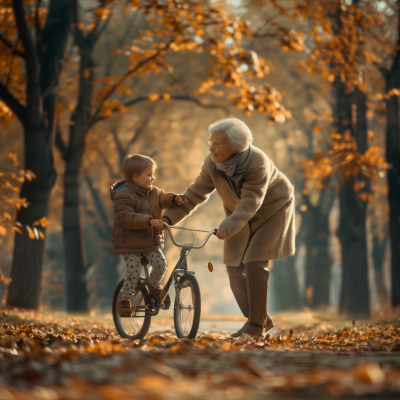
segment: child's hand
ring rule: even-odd
[[[183,195],[177,195],[174,200],[177,205],[181,205],[186,203],[188,202],[186,197],[182,194]]]
[[[163,225],[164,226],[161,220],[162,219],[153,219],[149,221],[151,226],[156,228],[159,229],[163,229]]]

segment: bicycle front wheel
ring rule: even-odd
[[[193,274],[185,274],[180,278],[178,287],[179,295],[175,297],[174,312],[174,322],[177,338],[195,338],[199,328],[201,309],[201,300],[200,289],[197,280]]]
[[[117,286],[114,293],[112,304],[112,310],[114,323],[118,333],[122,338],[126,338],[134,340],[139,339],[143,339],[147,333],[149,329],[151,321],[151,316],[147,316],[144,310],[134,311],[130,317],[126,317],[120,316],[117,310],[117,307],[119,299],[119,294],[124,282],[124,278]],[[131,301],[131,307],[134,306],[144,305],[148,294],[147,290],[144,286]]]

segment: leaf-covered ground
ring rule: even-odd
[[[240,344],[227,333],[200,333],[195,340],[178,340],[171,330],[165,330],[169,323],[161,320],[145,340],[134,342],[118,337],[109,317],[76,317],[4,310],[0,318],[0,400],[35,399],[51,400],[66,399],[210,399],[310,398],[321,399],[337,397],[344,398],[400,398],[400,323],[396,320],[374,324],[360,324],[326,321],[310,313],[278,315],[275,319],[277,330],[261,342]]]

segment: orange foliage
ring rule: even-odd
[[[26,180],[30,181],[36,178],[35,174],[29,170],[18,170],[17,168],[20,164],[15,153],[8,154],[9,164],[5,172],[0,172],[0,245],[3,241],[3,239],[7,234],[8,229],[21,234],[23,233],[22,229],[26,229],[28,236],[32,239],[44,239],[44,234],[36,228],[40,225],[43,227],[48,226],[49,222],[45,217],[40,220],[33,223],[32,226],[24,225],[17,221],[13,223],[15,210],[20,210],[23,206],[25,209],[29,205],[25,198],[17,198],[15,195],[19,190],[18,184],[22,183]],[[9,286],[11,279],[4,276],[0,267],[0,281]]]
[[[116,76],[106,76],[92,77],[93,93],[91,97],[91,124],[118,113],[125,113],[131,110],[127,106],[146,100],[154,101],[183,100],[179,87],[168,87],[158,93],[151,92],[133,99],[126,98],[131,94],[130,81],[136,76],[165,72],[175,77],[174,69],[165,58],[169,53],[184,52],[210,53],[209,65],[205,73],[206,77],[194,94],[219,96],[229,94],[235,106],[250,115],[255,111],[271,115],[269,121],[283,123],[292,114],[280,104],[282,97],[281,93],[262,79],[274,69],[271,64],[256,53],[242,46],[243,38],[252,36],[253,32],[248,24],[235,18],[231,18],[221,6],[215,3],[211,6],[208,1],[198,1],[194,3],[188,0],[163,2],[152,0],[131,0],[126,3],[120,3],[125,13],[134,12],[138,14],[138,18],[144,17],[149,21],[151,28],[139,31],[134,45],[124,43],[121,48],[111,51],[115,57],[128,58],[130,65],[126,71]],[[285,50],[303,51],[302,37],[301,33],[281,29],[275,38]],[[57,111],[57,116],[62,116],[72,104],[64,99],[71,94],[76,94],[76,83],[81,76],[75,73],[69,77],[65,87],[60,89]],[[110,17],[115,10],[117,1],[108,1],[98,9],[92,24],[98,24],[99,20]],[[89,30],[82,22],[75,27],[86,34]],[[63,76],[73,62],[67,56]],[[85,78],[89,78],[89,73],[85,70]]]
[[[331,134],[332,140],[329,150],[324,153],[320,152],[315,155],[312,160],[306,160],[302,161],[300,166],[304,171],[303,176],[306,180],[306,186],[309,188],[315,187],[318,189],[323,189],[323,183],[329,175],[340,180],[337,185],[338,189],[348,177],[355,177],[354,191],[360,192],[360,197],[366,200],[370,199],[371,194],[367,192],[361,192],[365,185],[365,178],[371,178],[375,181],[383,177],[388,166],[384,156],[382,155],[383,151],[379,146],[370,146],[364,154],[360,154],[357,149],[357,143],[351,135]]]
[[[350,89],[356,87],[365,92],[366,88],[365,80],[359,78],[367,64],[373,64],[381,67],[385,56],[395,53],[395,43],[379,31],[387,18],[386,12],[379,10],[374,2],[354,2],[350,4],[343,0],[330,1],[326,0],[320,0],[316,2],[304,1],[293,1],[291,11],[282,10],[288,15],[294,18],[299,17],[310,22],[311,26],[309,33],[310,39],[307,44],[311,52],[308,60],[303,60],[299,66],[300,70],[305,70],[311,75],[318,74],[329,82],[333,82],[337,76]],[[277,0],[272,0],[272,4],[277,4]]]

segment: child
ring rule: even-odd
[[[125,179],[113,184],[110,189],[110,196],[113,203],[113,210],[115,218],[112,235],[113,253],[122,255],[127,268],[126,276],[120,294],[117,310],[120,316],[131,317],[130,298],[137,285],[140,275],[142,257],[145,256],[152,266],[149,282],[151,286],[151,292],[159,296],[163,288],[160,283],[166,272],[167,264],[164,256],[161,250],[164,246],[163,227],[161,216],[162,209],[169,208],[186,203],[186,197],[182,195],[176,195],[172,193],[166,193],[161,189],[152,185],[157,164],[149,157],[138,154],[128,155],[123,164],[123,174]],[[169,293],[164,301],[166,308],[170,306],[171,300]]]

